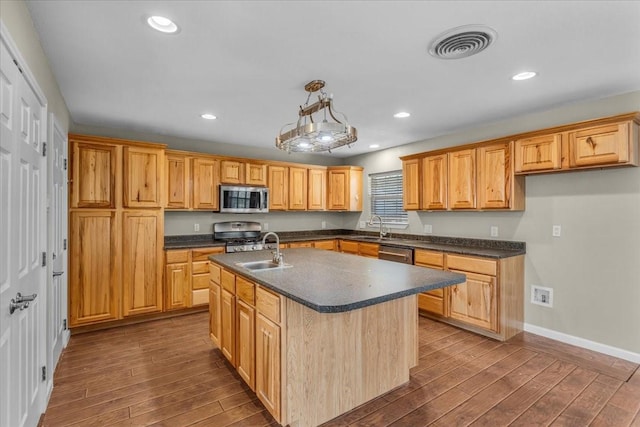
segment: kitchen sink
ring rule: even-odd
[[[262,260],[258,261],[255,261],[239,263],[235,264],[251,271],[260,271],[267,270],[280,269],[292,267],[292,265],[284,263],[285,264],[280,264],[276,263],[271,260]]]

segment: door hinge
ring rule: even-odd
[[[63,250],[67,250],[67,239],[65,239],[67,238],[63,239]]]
[[[63,319],[63,330],[67,330],[68,329],[67,324],[67,319]]]
[[[63,168],[66,172],[67,168],[67,161],[66,157],[63,161]]]
[[[47,264],[47,256],[46,252],[42,252],[42,265],[40,266],[45,267]]]
[[[43,142],[42,145],[42,156],[45,157],[46,157],[46,142]]]
[[[47,377],[47,370],[46,366],[42,366],[41,371],[41,381],[46,381]]]

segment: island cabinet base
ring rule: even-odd
[[[317,426],[346,412],[409,381],[409,370],[418,363],[418,323],[416,294],[355,310],[341,313],[320,313],[289,299],[286,300],[286,319],[283,330],[282,353],[282,409],[280,423],[296,427]]]

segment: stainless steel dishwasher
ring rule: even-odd
[[[406,264],[413,264],[413,249],[382,245],[379,246],[378,258]]]

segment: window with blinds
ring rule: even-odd
[[[374,174],[369,174],[369,188],[371,204],[371,214],[380,216],[385,224],[393,224],[404,225],[408,224],[408,219],[407,212],[403,210],[403,179],[401,170],[387,172]]]

